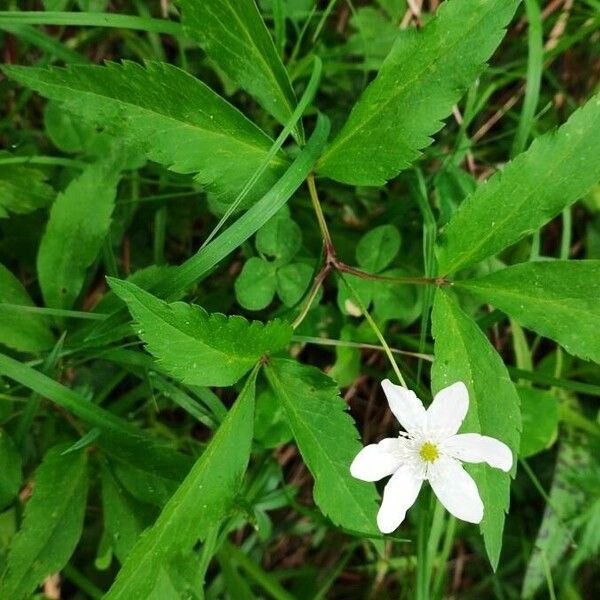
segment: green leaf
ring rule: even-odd
[[[313,267],[305,263],[291,263],[278,269],[276,277],[277,281],[277,294],[285,306],[292,307],[296,305],[301,299],[311,283],[314,272]],[[315,303],[319,302],[315,299]]]
[[[407,30],[400,34],[375,79],[363,93],[354,107],[347,121],[318,164],[318,173],[341,182],[358,185],[381,185],[407,167],[419,156],[421,150],[431,143],[431,136],[444,126],[441,120],[450,115],[453,107],[468,87],[473,83],[500,42],[518,4],[518,0],[448,0],[441,5],[436,16],[420,31]]]
[[[25,214],[46,206],[51,203],[55,196],[55,191],[47,182],[47,175],[42,171],[35,168],[18,164],[0,164],[0,218],[8,217],[8,213]],[[11,154],[0,150],[0,159],[11,159]]]
[[[521,598],[531,598],[547,581],[546,573],[554,571],[573,542],[574,526],[573,521],[586,506],[586,494],[580,487],[572,482],[573,475],[589,468],[592,459],[591,450],[582,437],[569,432],[562,439],[557,457],[553,480],[544,514],[534,547],[528,561],[522,588]]]
[[[235,292],[238,303],[243,307],[249,310],[261,310],[267,307],[272,301],[274,297],[276,289],[276,269],[274,265],[259,257],[251,257],[244,265],[240,274],[236,279],[235,284]]]
[[[101,470],[102,498],[102,505],[104,521],[104,526],[116,555],[122,564],[137,541],[142,532],[151,521],[151,517],[154,512],[152,508],[137,501],[122,487],[109,470],[104,465]]]
[[[228,317],[222,314],[209,314],[202,307],[181,302],[167,304],[131,283],[110,278],[110,284],[114,292],[125,301],[139,328],[138,332],[150,353],[158,359],[158,365],[175,378],[188,385],[215,386],[229,386],[237,382],[266,353],[283,348],[289,343],[293,332],[289,324],[277,320],[264,324],[257,321],[250,322],[239,316]]]
[[[19,280],[5,267],[0,263],[0,342],[9,347],[22,352],[38,352],[49,349],[54,343],[53,337],[48,327],[45,317],[38,313],[28,311],[17,306],[34,307],[33,302]]]
[[[296,255],[302,244],[302,233],[300,227],[288,216],[278,214],[273,218],[258,231],[256,237],[256,244],[257,250],[261,253],[274,258],[282,262],[286,262],[292,259]]]
[[[515,459],[519,449],[521,423],[519,407],[519,397],[502,360],[475,322],[465,314],[446,291],[439,289],[435,296],[432,317],[432,329],[435,340],[435,359],[432,369],[432,385],[434,393],[455,382],[462,381],[468,387],[470,402],[469,409],[461,430],[465,432],[473,432],[497,438],[507,444],[513,451]],[[493,568],[497,567],[501,549],[505,514],[509,505],[510,474],[482,465],[467,465],[467,470],[473,475],[484,504],[484,517],[480,526],[488,556]]]
[[[268,136],[207,86],[182,70],[165,63],[149,62],[144,66],[126,61],[121,64],[110,63],[105,66],[78,65],[64,68],[3,67],[7,76],[51,99],[61,101],[66,109],[95,124],[99,124],[149,159],[165,165],[177,173],[197,173],[197,180],[208,189],[222,194],[231,199],[261,165],[273,142]],[[256,195],[265,192],[284,171],[287,161],[280,155],[272,160],[269,168],[257,184]]]
[[[467,290],[485,302],[491,304],[515,318],[522,325],[558,342],[571,354],[600,363],[600,261],[594,260],[568,261],[557,260],[525,263],[509,267],[478,279],[456,282],[456,286]]]
[[[146,600],[156,587],[161,567],[192,548],[197,541],[205,539],[209,531],[217,525],[228,513],[234,504],[250,457],[254,418],[255,370],[245,385],[236,402],[217,431],[209,445],[197,461],[188,475],[164,508],[153,527],[142,536],[128,556],[114,584],[104,598],[108,600]]]
[[[420,317],[422,310],[422,291],[418,286],[406,285],[391,282],[380,281],[371,283],[372,287],[373,316],[383,321],[394,320],[405,326],[409,325]],[[380,274],[390,277],[405,277],[412,274],[402,269],[391,269]]]
[[[190,462],[188,457],[158,443],[155,439],[133,425],[85,398],[36,370],[5,355],[0,353],[0,374],[14,380],[63,408],[92,427],[98,427],[101,431],[97,443],[103,450],[133,465],[139,469],[149,473],[155,478],[160,478],[172,486],[178,484],[190,468]]]
[[[46,305],[52,308],[71,309],[81,292],[90,266],[94,263],[109,230],[120,175],[113,160],[106,160],[89,165],[57,198],[51,209],[49,222],[40,244],[37,260],[37,268],[40,284]]]
[[[7,435],[5,431],[0,430],[0,510],[4,509],[14,501],[20,489],[22,481],[22,458],[11,438]]]
[[[357,480],[351,477],[349,468],[352,461],[361,448],[353,421],[346,411],[346,404],[340,397],[334,382],[317,368],[300,364],[295,361],[283,359],[274,359],[266,366],[266,374],[272,388],[285,410],[289,424],[304,461],[315,480],[313,495],[316,503],[324,514],[335,524],[351,531],[369,535],[379,536],[376,526],[377,496],[374,486]]]
[[[188,34],[198,41],[207,54],[225,74],[257,99],[261,105],[284,125],[288,122],[296,105],[296,98],[286,71],[254,0],[212,0],[208,2],[199,2],[195,0],[182,0],[182,22]],[[302,130],[299,124],[296,135],[297,139],[302,140]]]
[[[600,178],[600,95],[596,95],[578,110],[558,130],[537,138],[529,148],[492,177],[465,200],[450,221],[438,241],[437,253],[440,274],[445,275],[483,260],[538,229],[561,212],[565,208],[586,194]]]
[[[520,397],[522,418],[522,431],[519,455],[524,458],[534,455],[546,449],[556,437],[559,416],[557,398],[551,393],[529,387],[518,387],[518,392]]]
[[[390,265],[398,253],[400,248],[401,240],[400,234],[395,226],[391,225],[382,225],[371,230],[361,238],[356,248],[356,257],[359,264],[363,269],[372,273],[378,273]]]
[[[29,598],[32,591],[46,577],[62,569],[73,553],[81,535],[87,497],[88,482],[87,463],[87,453],[83,452],[62,455],[65,446],[57,446],[48,451],[36,472],[33,495],[26,505],[22,526],[11,543],[6,570],[0,582],[0,596],[17,600],[21,598]]]

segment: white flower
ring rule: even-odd
[[[460,519],[477,524],[482,520],[484,507],[473,479],[462,467],[461,461],[472,463],[484,463],[507,472],[512,468],[513,458],[510,448],[502,442],[494,438],[473,433],[457,433],[467,413],[469,403],[468,390],[462,381],[455,383],[438,392],[427,411],[414,392],[386,380],[381,383],[393,414],[407,432],[401,432],[397,438],[387,438],[378,443],[365,446],[353,460],[350,470],[353,477],[366,481],[377,481],[387,476],[392,475],[385,487],[381,506],[377,518],[378,527],[384,533],[391,533],[403,522],[407,510],[414,504],[424,480],[428,480],[438,499],[451,514]]]

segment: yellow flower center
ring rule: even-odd
[[[422,446],[419,452],[420,456],[424,461],[434,463],[439,457],[439,453],[438,449],[436,445],[430,442],[425,442]]]

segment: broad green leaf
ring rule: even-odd
[[[470,406],[461,431],[481,433],[501,440],[512,449],[515,460],[519,449],[521,424],[518,395],[502,360],[476,323],[462,311],[447,291],[439,289],[435,296],[432,318],[432,329],[435,340],[435,359],[432,369],[432,385],[434,393],[458,380],[464,382],[469,391]],[[468,465],[467,469],[474,477],[484,504],[484,517],[480,526],[488,556],[493,568],[497,567],[501,549],[505,514],[509,507],[510,474],[482,465]]]
[[[44,112],[44,125],[48,136],[55,147],[64,152],[73,153],[82,151],[98,134],[93,124],[88,122],[83,122],[72,114],[66,111],[59,102],[53,101],[49,101],[46,105]]]
[[[281,404],[270,388],[267,388],[257,396],[256,405],[254,431],[254,438],[263,448],[276,448],[290,441],[292,436]]]
[[[113,159],[94,163],[87,167],[80,176],[73,180],[65,190],[59,194],[51,209],[49,222],[40,244],[37,260],[37,271],[45,302],[48,307],[70,309],[81,293],[89,268],[95,261],[109,230],[120,175]]]
[[[522,430],[519,457],[526,458],[540,452],[548,447],[556,436],[559,416],[557,397],[549,392],[529,387],[518,387],[518,391],[521,403],[522,425]]]
[[[3,67],[7,76],[51,99],[61,101],[66,109],[95,124],[99,124],[151,160],[161,163],[178,173],[197,173],[197,180],[209,190],[224,194],[226,198],[233,197],[260,166],[273,142],[269,137],[205,84],[178,68],[165,63],[149,62],[144,66],[127,61],[120,64],[110,63],[105,66],[80,65],[60,68]],[[257,185],[256,194],[267,191],[284,170],[287,163],[281,156],[276,156]]]
[[[10,271],[0,264],[0,343],[19,351],[28,352],[37,352],[49,349],[53,345],[54,341],[45,318],[41,314],[27,311],[16,306],[33,307],[33,302],[20,282]]]
[[[422,311],[422,289],[418,286],[406,285],[390,282],[379,281],[371,282],[372,288],[373,316],[383,321],[393,320],[405,326],[410,324],[418,319]],[[380,274],[389,277],[405,277],[413,274],[402,269],[391,269]]]
[[[518,4],[517,0],[448,0],[439,7],[436,16],[421,31],[407,30],[400,34],[375,79],[363,93],[354,107],[347,121],[318,164],[318,173],[341,182],[357,185],[382,185],[410,165],[431,142],[431,138],[443,125],[442,120],[451,114],[452,109],[463,93],[475,80],[500,42]]]
[[[8,217],[10,213],[25,214],[46,206],[51,203],[55,196],[55,191],[47,182],[47,176],[43,171],[29,166],[8,163],[0,165],[0,218]],[[0,151],[0,159],[9,159],[13,157],[8,152]]]
[[[168,304],[129,282],[110,279],[112,290],[125,301],[138,326],[138,332],[150,353],[157,358],[159,366],[175,378],[188,385],[215,386],[233,385],[263,356],[269,352],[281,349],[289,343],[292,333],[290,325],[278,320],[263,324],[257,321],[250,322],[239,316],[228,317],[220,313],[209,314],[202,307],[179,302]]]
[[[276,289],[276,269],[273,264],[259,257],[252,257],[247,260],[235,282],[235,293],[238,303],[243,307],[249,310],[261,310],[267,307],[272,301],[274,297]]]
[[[193,0],[182,0],[182,22],[187,32],[198,41],[207,54],[226,75],[256,98],[260,104],[284,125],[288,122],[296,105],[296,98],[286,71],[254,0],[213,0],[209,2]],[[298,125],[296,137],[302,139],[301,125]]]
[[[20,489],[22,481],[22,459],[20,454],[12,440],[5,431],[0,430],[0,510],[5,509],[16,497]]]
[[[106,595],[104,600],[146,600],[156,587],[161,566],[166,565],[180,554],[190,551],[198,540],[203,540],[211,529],[228,514],[235,502],[250,456],[254,417],[255,370],[246,383],[236,402],[219,428],[208,446],[161,513],[156,522],[139,540],[129,554],[114,584]]]
[[[137,501],[122,487],[107,467],[103,466],[101,470],[102,504],[104,526],[116,555],[122,564],[142,533],[150,522],[154,512],[152,508]]]
[[[62,455],[66,446],[57,446],[48,451],[35,474],[35,484],[32,497],[26,504],[22,526],[12,541],[8,557],[7,567],[0,582],[0,597],[15,600],[29,597],[34,588],[46,577],[60,570],[67,563],[77,544],[81,535],[87,498],[88,480],[86,452],[76,452]]]
[[[268,256],[283,262],[289,261],[296,255],[302,243],[302,233],[300,228],[293,219],[287,216],[278,214],[273,218],[257,232],[256,239],[256,246],[258,251]]]
[[[522,153],[482,185],[462,203],[457,213],[451,218],[438,242],[437,254],[440,274],[445,275],[471,265],[497,253],[526,235],[534,232],[571,204],[586,194],[600,178],[600,95],[596,95],[570,117],[568,121],[557,130],[537,138],[526,152]]]
[[[546,507],[536,541],[528,562],[522,587],[521,597],[529,599],[548,581],[545,573],[554,571],[572,544],[574,531],[573,519],[586,507],[586,496],[584,491],[572,482],[574,474],[589,468],[592,459],[590,449],[582,437],[568,432],[561,441],[557,457],[553,480],[549,494],[549,501]]]
[[[352,461],[361,448],[352,419],[346,411],[346,404],[340,397],[334,382],[317,368],[286,359],[273,359],[266,365],[266,374],[273,391],[283,406],[291,429],[304,461],[315,480],[313,495],[316,503],[324,514],[335,524],[348,530],[368,535],[379,535],[376,528],[377,496],[374,486],[357,480],[351,477],[349,468]]]
[[[510,315],[522,325],[558,342],[571,354],[600,363],[600,261],[594,260],[568,261],[557,260],[525,263],[509,267],[478,279],[456,282],[456,286],[466,290]]]
[[[401,240],[400,234],[395,226],[391,225],[382,225],[371,230],[362,237],[356,247],[356,257],[359,264],[363,269],[372,273],[378,273],[390,265],[398,253],[400,248]]]
[[[314,272],[313,267],[305,263],[290,263],[279,268],[276,275],[277,283],[277,294],[285,306],[292,307],[296,305],[301,299],[308,288],[312,280]]]

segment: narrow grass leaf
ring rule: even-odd
[[[575,529],[574,520],[586,507],[586,493],[572,481],[573,475],[589,470],[593,460],[592,455],[593,450],[585,443],[585,439],[570,431],[562,439],[557,456],[553,479],[540,528],[526,568],[521,594],[521,598],[531,598],[544,586],[547,570],[554,571],[573,544]]]
[[[130,423],[105,410],[73,391],[36,370],[0,353],[0,374],[7,377],[36,392],[69,412],[89,425],[100,429],[101,433],[96,442],[105,451],[151,474],[162,477],[172,486],[180,482],[190,468],[190,460],[186,456],[159,444],[151,437]]]
[[[317,368],[286,359],[274,359],[266,366],[266,374],[273,391],[284,408],[288,422],[305,463],[315,479],[313,494],[316,503],[324,514],[336,525],[345,529],[371,536],[380,536],[376,528],[377,494],[373,485],[353,479],[350,474],[350,464],[361,447],[352,419],[346,411],[346,405],[339,395],[335,383]]]
[[[462,431],[479,433],[499,439],[512,449],[515,462],[519,448],[521,424],[518,395],[502,360],[475,322],[465,314],[451,296],[443,290],[438,290],[435,296],[432,317],[432,329],[435,340],[435,359],[432,369],[432,385],[434,393],[455,382],[462,381],[468,388],[470,401],[468,413],[463,424]],[[474,477],[484,504],[484,516],[480,526],[488,556],[493,568],[497,567],[500,555],[505,515],[509,506],[510,474],[482,465],[468,465],[467,469]]]

